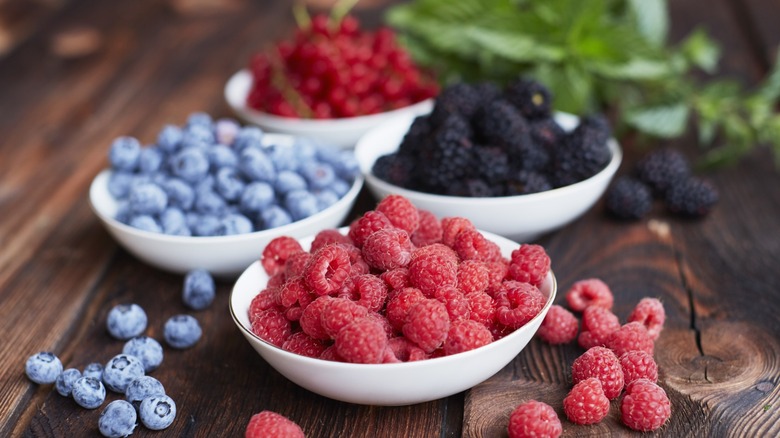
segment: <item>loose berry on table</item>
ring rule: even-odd
[[[132,404],[135,408],[139,407],[141,402],[147,397],[155,395],[165,395],[165,389],[161,382],[152,376],[144,375],[133,380],[127,387],[125,393],[125,399]]]
[[[611,310],[614,302],[614,298],[611,290],[608,285],[601,280],[596,278],[591,278],[576,281],[566,293],[566,297],[567,303],[570,309],[577,312],[583,312],[588,306],[596,306]]]
[[[579,327],[579,323],[576,317],[566,309],[559,305],[552,305],[549,310],[536,334],[543,340],[552,345],[565,344],[571,342],[577,338]]]
[[[181,314],[183,315],[176,315],[170,318],[165,322],[163,335],[165,340],[171,347],[179,349],[185,349],[194,346],[200,338],[202,334],[202,330],[196,318],[189,315]]]
[[[203,269],[195,269],[187,272],[185,275],[182,293],[183,302],[190,308],[196,310],[202,310],[210,306],[214,299],[216,289],[214,280],[210,273]]]
[[[555,411],[552,407],[545,403],[534,400],[530,400],[520,404],[510,414],[508,426],[508,432],[509,438],[558,438],[562,433],[562,425]]]
[[[297,438],[305,438],[303,430],[294,422],[278,413],[266,410],[253,415],[250,419],[246,427],[245,434],[245,438],[265,438],[274,437]]]
[[[121,340],[126,340],[139,335],[146,329],[148,320],[145,312],[141,307],[136,304],[121,304],[114,307],[109,311],[106,324],[109,334],[115,338]]]
[[[568,419],[575,424],[583,425],[594,424],[599,422],[606,417],[609,412],[610,404],[609,399],[605,396],[600,380],[594,377],[577,382],[563,401],[564,411]]]
[[[138,336],[129,340],[124,344],[122,352],[128,355],[134,356],[140,360],[143,365],[144,371],[148,373],[158,368],[163,360],[163,349],[159,342],[153,338],[145,336]]]
[[[176,414],[176,404],[168,395],[154,395],[143,399],[138,410],[140,419],[144,426],[152,430],[163,430],[170,426],[174,421]]]
[[[610,349],[603,347],[594,347],[589,349],[574,361],[571,368],[572,378],[575,384],[588,378],[593,377],[597,378],[601,382],[604,393],[608,399],[613,399],[619,396],[624,386],[624,376],[620,362],[617,356]]]
[[[101,414],[98,421],[98,427],[100,432],[104,437],[111,438],[119,438],[126,437],[132,434],[136,426],[137,420],[137,414],[135,409],[129,402],[122,400],[115,400],[108,404]]]
[[[94,409],[100,406],[105,401],[106,395],[106,389],[102,382],[92,377],[82,377],[73,382],[71,396],[78,405],[87,409]]]
[[[63,371],[63,365],[59,358],[54,354],[50,352],[41,352],[29,357],[25,365],[25,372],[28,378],[34,382],[40,384],[48,384],[55,383],[58,377]]]
[[[620,407],[622,422],[631,429],[644,432],[656,430],[663,426],[671,415],[671,403],[663,388],[648,380],[639,378],[627,386]]]
[[[115,392],[124,394],[129,384],[134,380],[145,375],[144,366],[140,359],[132,355],[122,353],[113,357],[106,363],[103,373],[103,381],[107,388]]]
[[[56,379],[55,384],[55,388],[60,395],[67,397],[71,395],[72,389],[74,382],[82,376],[81,372],[77,369],[73,368],[69,368],[63,371]]]

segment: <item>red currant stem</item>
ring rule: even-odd
[[[332,29],[336,29],[340,25],[341,21],[349,12],[359,0],[338,0],[331,10],[330,19],[330,25]]]
[[[301,96],[288,80],[285,71],[284,66],[277,52],[273,51],[269,53],[269,60],[272,72],[271,81],[274,87],[280,91],[287,102],[291,104],[302,118],[313,118],[313,111],[306,103]]]
[[[296,1],[292,8],[292,12],[298,27],[301,29],[305,29],[311,27],[311,18],[305,5],[303,2]]]

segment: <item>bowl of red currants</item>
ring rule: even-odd
[[[247,122],[255,124],[268,131],[310,137],[345,148],[352,148],[361,135],[371,128],[392,117],[408,114],[425,114],[432,109],[432,99],[438,91],[438,86],[432,74],[418,67],[404,48],[397,43],[394,32],[387,28],[369,31],[361,29],[357,19],[348,15],[337,20],[324,15],[316,15],[308,23],[298,27],[295,34],[253,55],[247,67],[236,73],[228,80],[224,91],[227,102],[236,113]]]

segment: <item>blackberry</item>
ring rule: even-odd
[[[413,121],[408,131],[405,135],[399,147],[399,153],[413,155],[420,143],[426,139],[433,130],[431,120],[429,116],[418,116]]]
[[[551,155],[549,150],[543,146],[535,142],[529,137],[518,140],[516,147],[510,153],[510,159],[513,163],[513,167],[520,170],[531,171],[542,171],[547,168],[551,160]]]
[[[469,178],[469,179],[456,181],[447,188],[446,194],[450,196],[471,197],[490,197],[495,196],[494,190],[490,187],[492,186],[482,179]]]
[[[545,174],[533,171],[522,170],[512,174],[507,180],[504,189],[504,194],[507,196],[521,195],[535,193],[551,190],[553,187],[549,180]]]
[[[538,144],[543,146],[549,150],[554,149],[558,145],[562,138],[566,135],[566,131],[552,118],[542,118],[529,121],[531,136],[532,140]]]
[[[373,166],[372,171],[377,177],[392,184],[402,187],[411,188],[413,184],[413,178],[416,167],[416,160],[411,156],[396,154],[390,154],[378,157]]]
[[[607,211],[616,217],[623,219],[640,219],[646,215],[652,208],[653,198],[650,188],[645,184],[639,180],[630,176],[625,175],[618,178],[610,188],[607,193],[605,199],[605,206]]]
[[[520,149],[520,145],[530,142],[530,129],[527,122],[516,108],[504,100],[497,100],[488,104],[476,114],[473,120],[476,139],[482,143],[501,147],[511,155]]]
[[[480,106],[481,107],[495,100],[499,99],[503,92],[503,91],[499,85],[493,82],[489,81],[483,81],[474,84],[474,88],[479,96]]]
[[[680,151],[672,148],[664,148],[650,152],[637,162],[635,168],[635,174],[642,181],[650,186],[653,192],[656,197],[663,197],[667,190],[691,175],[691,170],[689,162]]]
[[[495,186],[502,184],[505,180],[509,171],[509,161],[508,157],[504,151],[497,147],[476,146],[474,149],[474,175],[481,178],[490,185]]]
[[[452,141],[465,142],[469,141],[470,142],[474,134],[468,119],[460,115],[454,114],[450,114],[432,134],[434,142],[445,142]],[[426,145],[420,145],[424,147]]]
[[[463,82],[457,82],[444,87],[437,97],[435,105],[431,115],[434,126],[437,126],[445,121],[450,115],[455,114],[461,115],[469,120],[478,110],[481,102],[480,96],[476,89],[470,84]]]
[[[423,172],[418,172],[418,177],[425,188],[436,193],[446,193],[448,186],[457,181],[471,176],[473,161],[473,146],[468,139],[457,140],[446,133],[438,135],[431,149],[426,152],[424,157],[420,157],[422,163],[427,163]]]
[[[551,113],[552,101],[552,96],[548,88],[536,81],[524,78],[518,78],[507,85],[504,94],[505,98],[520,111],[522,115],[529,119],[533,119],[549,117]]]
[[[578,127],[570,133],[566,135],[555,150],[551,162],[553,184],[557,187],[569,185],[591,177],[606,167],[611,157],[611,153],[607,145],[607,141],[610,135],[608,126],[604,122],[602,118],[596,117],[584,117]]]
[[[719,200],[719,194],[716,188],[708,181],[694,177],[691,177],[675,184],[668,189],[665,196],[665,202],[668,209],[672,212],[683,216],[694,217],[702,217],[708,214]]]

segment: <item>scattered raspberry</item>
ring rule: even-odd
[[[393,298],[388,301],[386,308],[386,317],[395,330],[400,331],[405,323],[407,315],[410,309],[419,302],[426,298],[419,289],[411,287],[407,287],[398,292]]]
[[[446,307],[444,304],[434,299],[425,299],[412,306],[407,315],[406,321],[402,328],[402,332],[408,339],[416,344],[426,352],[430,353],[441,346],[446,337],[450,327],[450,322]]]
[[[493,340],[492,334],[484,325],[472,320],[462,320],[452,322],[445,341],[443,345],[444,353],[448,355],[454,354],[475,349],[488,344]]]
[[[575,424],[584,425],[599,423],[608,414],[610,405],[609,399],[605,395],[600,381],[596,378],[592,377],[575,384],[563,401],[564,411],[568,419]]]
[[[552,305],[537,332],[538,336],[547,343],[554,345],[572,342],[577,336],[579,325],[577,318],[570,312],[561,306],[557,305]]]
[[[411,261],[412,244],[406,231],[395,228],[389,228],[374,232],[365,241],[362,250],[362,254],[364,259],[369,266],[383,271],[404,267]]]
[[[523,283],[515,281],[508,281],[504,283],[506,291],[496,298],[496,314],[498,321],[508,327],[516,329],[522,326],[539,314],[545,303],[545,298],[536,286],[527,283]]]
[[[328,296],[323,296],[318,298],[305,308],[298,322],[303,332],[316,339],[330,339],[330,337],[322,325],[321,320],[322,311],[327,305],[329,301],[335,298]]]
[[[642,298],[628,317],[627,322],[640,322],[645,326],[651,338],[656,341],[662,330],[665,320],[665,311],[662,303],[657,298]]]
[[[263,250],[261,259],[261,263],[268,275],[271,276],[279,272],[284,269],[286,260],[293,254],[304,251],[297,240],[288,236],[280,236],[272,240]]]
[[[374,210],[370,210],[365,213],[359,218],[352,222],[349,227],[348,236],[352,241],[355,246],[361,249],[365,241],[370,235],[379,230],[387,228],[393,228],[393,226],[389,219],[382,213]]]
[[[511,253],[511,260],[509,264],[508,271],[510,278],[521,282],[530,283],[536,286],[541,285],[550,270],[551,262],[549,257],[542,246],[531,244],[524,244]]]
[[[645,326],[638,322],[631,322],[624,325],[610,335],[606,342],[606,346],[614,351],[616,355],[620,356],[629,351],[644,351],[652,356],[654,349],[654,343]]]
[[[418,210],[419,222],[417,229],[410,236],[412,242],[415,246],[420,247],[441,242],[442,238],[442,229],[441,224],[434,214],[426,210]]]
[[[339,331],[344,327],[353,321],[367,316],[369,311],[365,307],[346,298],[335,298],[326,301],[322,308],[320,315],[320,323],[324,331],[331,338],[335,338]]]
[[[382,273],[379,276],[391,290],[399,290],[405,287],[409,286],[408,275],[408,268],[397,268],[395,269],[389,270]]]
[[[625,394],[620,405],[622,421],[625,425],[634,430],[645,432],[655,430],[661,427],[669,418],[671,414],[671,405],[667,395],[661,387],[654,383],[646,379],[639,379],[626,386]]]
[[[362,305],[370,311],[375,312],[384,307],[387,296],[387,288],[381,278],[371,274],[364,274],[354,278],[355,289],[358,304]]]
[[[592,306],[585,309],[582,316],[582,327],[578,339],[578,343],[582,348],[587,349],[597,346],[604,346],[612,333],[620,328],[619,318],[606,308],[596,306]]]
[[[484,262],[476,260],[467,260],[460,263],[458,267],[457,278],[457,282],[458,288],[466,294],[473,292],[481,292],[485,290],[489,283],[489,276],[490,274]]]
[[[311,244],[309,252],[312,253],[329,244],[345,244],[352,245],[352,241],[346,236],[336,229],[323,229],[316,234]]]
[[[347,362],[356,363],[381,363],[387,343],[387,336],[383,327],[377,322],[368,318],[364,318],[352,322],[341,329],[335,339],[336,350],[340,356],[344,358]]]
[[[282,348],[287,351],[304,356],[316,358],[320,357],[326,346],[322,340],[315,339],[304,332],[300,331],[289,336],[282,345]]]
[[[508,429],[509,438],[558,438],[562,433],[562,425],[556,413],[552,407],[544,403],[534,400],[530,400],[517,406],[510,415]]]
[[[485,262],[485,266],[487,267],[489,274],[489,278],[488,285],[499,283],[503,282],[507,278],[508,274],[508,261],[504,260],[499,261],[495,261]]]
[[[302,438],[306,437],[303,430],[294,422],[283,416],[275,412],[265,410],[252,416],[247,426],[245,433],[245,438],[264,438],[271,437]]]
[[[588,378],[593,377],[597,378],[601,382],[604,395],[610,400],[618,397],[624,386],[624,376],[620,362],[618,358],[610,349],[603,347],[592,347],[574,361],[571,368],[572,374],[572,378],[575,384]]]
[[[252,332],[262,339],[280,348],[284,342],[292,333],[291,325],[289,321],[282,312],[274,308],[270,308],[255,315],[252,325]]]
[[[569,307],[572,311],[581,312],[590,306],[597,306],[610,310],[612,309],[614,300],[613,295],[608,285],[599,279],[593,278],[578,281],[573,284],[566,294],[566,299]]]
[[[321,249],[312,255],[304,270],[304,277],[308,286],[318,295],[326,295],[336,291],[341,287],[350,273],[350,266],[349,255],[344,247],[338,245],[329,245]]]
[[[455,286],[445,286],[436,290],[434,294],[434,298],[445,304],[451,322],[453,322],[470,319],[470,308],[469,303],[464,294]]]
[[[291,255],[287,260],[285,264],[285,274],[287,278],[291,278],[301,276],[304,274],[304,271],[311,257],[310,253],[303,252],[299,252]]]
[[[658,376],[658,368],[656,363],[651,355],[643,351],[629,351],[620,356],[619,360],[624,374],[624,380],[626,386],[632,382],[641,378],[649,380],[653,382],[657,382]]]
[[[411,235],[418,227],[419,221],[419,216],[417,208],[406,198],[400,195],[391,194],[380,201],[374,209],[384,214],[395,227],[405,231]]]
[[[419,255],[410,262],[408,267],[409,271],[409,280],[412,285],[418,288],[428,297],[432,297],[438,287],[447,286],[457,286],[457,264],[444,255],[436,252],[432,252],[424,255]],[[423,248],[431,248],[436,245],[430,245]]]
[[[470,319],[474,320],[487,326],[493,322],[495,313],[494,302],[491,296],[484,292],[471,292],[473,293],[466,294],[465,297],[469,304],[470,315]]]

